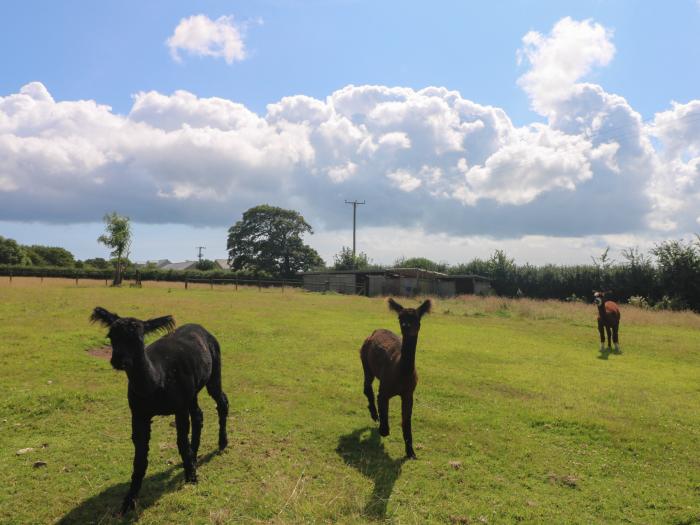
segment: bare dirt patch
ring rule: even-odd
[[[100,359],[111,360],[112,350],[111,346],[104,346],[100,347],[97,347],[86,350],[88,354]]]

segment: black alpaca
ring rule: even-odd
[[[431,300],[426,300],[417,308],[405,308],[391,298],[387,301],[390,308],[398,314],[402,338],[385,329],[375,330],[365,341],[361,348],[360,353],[364,374],[364,393],[369,402],[368,407],[372,419],[379,422],[379,433],[383,436],[389,435],[388,411],[389,399],[397,394],[401,397],[402,409],[402,428],[407,458],[417,459],[412,444],[412,433],[411,424],[413,401],[413,394],[417,384],[417,375],[415,367],[415,354],[421,318],[431,310]],[[375,377],[380,381],[377,402],[379,408],[377,412],[372,384]]]
[[[186,324],[171,333],[176,323],[170,315],[145,321],[127,317],[123,318],[98,306],[90,316],[91,322],[98,322],[109,328],[108,336],[112,344],[111,364],[116,369],[125,371],[128,378],[128,400],[132,416],[132,439],[135,449],[131,484],[121,506],[121,515],[135,508],[135,502],[147,469],[151,422],[153,415],[176,415],[176,421],[178,450],[182,458],[186,482],[197,483],[196,463],[203,420],[203,415],[197,400],[198,393],[205,385],[209,394],[216,402],[219,421],[219,449],[223,450],[227,445],[226,422],[228,411],[228,400],[221,387],[221,356],[218,341],[206,330],[198,324]],[[171,332],[145,348],[144,335],[156,331]],[[190,417],[192,421],[192,440],[188,442]]]

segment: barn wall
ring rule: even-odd
[[[356,278],[355,274],[306,274],[302,276],[304,290],[320,292],[327,291],[333,291],[339,293],[353,294],[357,293]]]
[[[442,280],[438,282],[438,287],[437,294],[441,297],[454,297],[456,293],[456,285],[455,281],[450,281]]]
[[[385,282],[385,277],[382,275],[368,275],[368,286],[367,295],[372,297],[382,295]]]
[[[474,280],[474,293],[477,294],[481,294],[488,293],[491,291],[491,287],[490,282],[486,281],[476,280]]]

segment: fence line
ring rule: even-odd
[[[238,290],[238,286],[244,286],[257,287],[260,292],[264,288],[275,288],[279,287],[283,293],[286,288],[301,288],[303,283],[299,280],[252,279],[248,279],[234,278],[230,279],[222,278],[212,278],[208,279],[200,278],[185,278],[178,281],[166,280],[152,280],[149,282],[173,284],[182,283],[185,289],[189,289],[189,284],[209,284],[211,290],[215,285],[224,285],[233,286],[235,290]],[[107,278],[97,275],[93,276],[77,275],[63,275],[59,276],[49,275],[14,275],[11,271],[7,276],[9,284],[12,284],[14,278],[39,279],[42,284],[45,278],[50,279],[61,279],[74,280],[77,287],[81,280],[88,281],[100,281],[104,280],[106,286],[110,286],[111,278]],[[123,284],[127,284],[131,287],[143,287],[143,282],[138,274],[132,279],[124,279]]]

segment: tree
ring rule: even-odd
[[[116,258],[115,276],[113,282],[113,286],[119,286],[122,281],[122,272],[123,268],[122,261],[123,257],[128,254],[131,243],[131,237],[130,218],[118,215],[115,211],[110,214],[106,214],[103,219],[105,223],[105,233],[98,238],[98,242],[112,249],[111,255]]]
[[[492,279],[492,284],[495,290],[498,295],[515,296],[519,287],[517,281],[517,268],[513,259],[508,257],[504,250],[496,249],[487,263],[489,277]]]
[[[75,260],[73,254],[69,251],[63,248],[38,245],[24,246],[27,256],[32,260],[32,264],[36,266],[48,266],[71,267],[75,266]]]
[[[110,262],[102,258],[93,258],[89,259],[85,259],[83,262],[85,266],[93,267],[99,269],[106,269],[110,267]]]
[[[31,260],[27,256],[22,247],[13,239],[5,238],[0,235],[0,264],[15,265],[31,264]]]
[[[651,250],[657,261],[660,279],[663,287],[663,293],[672,299],[677,308],[690,307],[697,311],[700,310],[700,241],[694,244],[674,240],[659,243]]]
[[[334,261],[333,270],[343,270],[364,269],[370,267],[370,261],[367,255],[363,251],[353,257],[352,248],[343,246],[338,254],[334,255]]]
[[[214,261],[207,259],[201,259],[197,264],[196,268],[201,271],[208,271],[213,270],[216,268],[216,264]]]
[[[303,243],[301,236],[306,233],[313,234],[312,228],[297,211],[266,205],[259,205],[244,212],[242,219],[229,229],[227,247],[232,271],[242,270],[277,276],[290,276],[300,271],[306,271],[325,263],[314,249]]]
[[[436,262],[424,257],[415,257],[409,258],[401,257],[394,262],[394,268],[416,268],[438,272],[446,272],[448,269],[448,264],[443,262]]]

